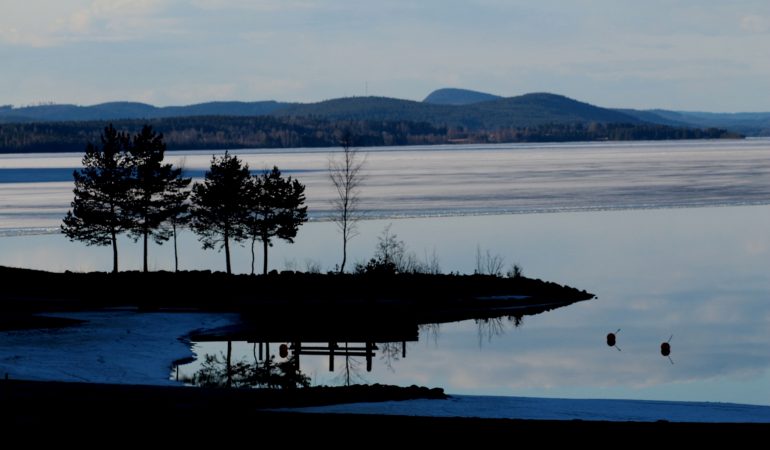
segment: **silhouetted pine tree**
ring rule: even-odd
[[[171,232],[173,240],[174,254],[175,272],[178,272],[179,261],[178,256],[177,236],[179,229],[189,225],[191,218],[190,214],[189,191],[185,190],[174,191],[174,187],[172,185],[172,199],[169,208],[169,216],[166,223],[171,227]]]
[[[252,239],[252,275],[254,271],[254,242],[259,239],[263,244],[263,274],[267,274],[268,266],[268,247],[272,246],[272,239],[276,237],[292,243],[300,225],[307,220],[307,207],[303,206],[305,201],[305,186],[290,177],[283,178],[279,169],[275,167],[269,172],[253,177],[251,189],[251,202],[249,206],[248,229]]]
[[[132,174],[131,158],[127,152],[131,142],[128,134],[119,132],[110,124],[101,135],[101,148],[89,143],[82,161],[83,169],[75,170],[73,174],[75,183],[73,202],[63,221],[61,230],[69,239],[82,241],[89,245],[107,246],[112,244],[113,252],[113,273],[118,273],[118,258],[117,235],[132,227],[129,196]]]
[[[169,220],[173,214],[177,214],[180,206],[186,199],[188,194],[184,189],[190,184],[191,178],[182,178],[182,169],[163,163],[166,146],[163,140],[163,135],[154,132],[151,126],[145,125],[141,131],[134,136],[130,152],[134,170],[131,204],[131,213],[133,220],[130,236],[136,241],[143,238],[143,271],[148,272],[148,241],[151,236],[156,243],[161,244],[173,235]]]
[[[226,152],[222,157],[213,156],[210,170],[205,173],[205,179],[203,183],[195,183],[192,189],[191,222],[191,227],[199,237],[204,249],[214,248],[218,244],[225,249],[227,274],[231,274],[230,249],[229,244],[230,240],[241,241],[247,237],[246,218],[249,208],[252,183],[248,165],[243,163],[235,156],[230,155]]]

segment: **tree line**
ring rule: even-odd
[[[620,141],[643,140],[672,140],[695,139],[734,139],[744,137],[739,134],[716,128],[701,129],[697,128],[676,127],[647,123],[632,124],[616,123],[579,123],[550,124],[528,127],[504,127],[487,133],[487,142],[492,143],[521,142],[559,142],[582,141]],[[459,130],[452,130],[456,136]]]
[[[261,116],[251,117],[199,116],[142,120],[120,120],[111,122],[117,129],[130,133],[139,132],[146,123],[163,134],[168,149],[174,150],[260,148],[322,147],[337,147],[340,133],[347,130],[356,136],[357,146],[414,145],[445,143],[441,136],[446,135],[446,127],[407,121],[331,120],[315,117],[281,117]],[[0,153],[23,152],[80,152],[84,141],[97,141],[107,123],[100,121],[64,122],[0,124]]]
[[[299,228],[308,218],[303,185],[290,177],[284,178],[277,167],[260,174],[252,175],[247,165],[234,155],[213,156],[210,167],[202,183],[195,183],[190,190],[191,179],[183,176],[182,169],[163,162],[166,147],[163,134],[158,133],[148,124],[134,135],[118,130],[110,123],[100,135],[101,145],[90,143],[86,146],[82,169],[74,171],[74,198],[61,226],[62,232],[72,240],[84,241],[87,245],[113,246],[113,273],[118,271],[118,235],[125,233],[135,241],[143,240],[143,271],[148,272],[148,240],[161,244],[174,237],[175,269],[178,271],[177,232],[180,227],[188,227],[198,235],[204,249],[214,248],[225,249],[226,271],[231,274],[230,243],[251,240],[253,275],[254,271],[254,244],[262,241],[264,253],[263,274],[268,272],[268,249],[276,238],[292,242]]]
[[[149,120],[123,120],[113,122],[115,128],[128,133],[137,133],[148,123],[163,134],[168,149],[213,149],[319,147],[335,147],[339,145],[339,134],[346,129],[356,136],[357,146],[389,146],[464,143],[547,142],[613,140],[641,140],[738,138],[742,136],[719,128],[698,129],[643,123],[631,124],[590,122],[551,123],[531,126],[510,125],[487,128],[408,121],[351,119],[339,120],[316,117],[278,117],[268,116],[246,117],[210,116],[168,118]],[[81,152],[83,141],[97,141],[106,123],[97,121],[84,122],[68,122],[0,124],[0,152]]]

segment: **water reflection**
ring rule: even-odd
[[[375,332],[368,336],[362,335],[357,338],[347,333],[334,330],[325,335],[305,334],[300,330],[279,335],[272,335],[255,331],[251,338],[245,342],[253,347],[253,363],[243,359],[233,362],[232,355],[233,340],[221,341],[228,336],[198,334],[193,337],[194,342],[213,342],[228,349],[217,354],[205,354],[198,370],[193,376],[182,376],[180,380],[197,386],[256,387],[292,387],[309,385],[309,378],[301,372],[301,364],[306,357],[322,357],[327,361],[328,371],[333,373],[339,369],[339,380],[348,385],[363,380],[362,371],[371,372],[375,357],[379,356],[385,365],[393,371],[395,362],[406,357],[406,343],[418,341],[417,328],[404,334],[390,333],[388,339],[398,338],[398,341],[382,341],[383,335]],[[244,338],[242,332],[232,335],[236,339]],[[279,337],[286,337],[291,334],[291,339],[281,341]],[[335,364],[338,359],[343,360],[341,365]],[[271,353],[277,349],[279,354]]]
[[[522,324],[522,315],[515,315],[517,316],[495,317],[475,320],[478,330],[479,347],[481,347],[485,341],[491,343],[493,338],[505,334],[506,324],[505,319],[516,327]]]
[[[394,231],[419,252],[436,248],[446,271],[472,273],[477,245],[521,261],[526,274],[592,290],[600,298],[524,319],[524,325],[514,332],[508,324],[505,335],[479,341],[479,326],[475,320],[439,325],[421,324],[417,328],[420,342],[407,341],[407,357],[392,362],[393,371],[383,360],[382,343],[378,341],[371,374],[366,372],[364,358],[349,358],[359,366],[352,380],[391,384],[439,386],[454,394],[738,402],[770,405],[770,276],[770,206],[736,207],[414,219],[393,220]],[[154,336],[169,325],[147,327],[134,324],[109,335],[110,348],[98,351],[117,367],[108,373],[92,353],[72,353],[94,345],[95,339],[29,334],[0,336],[0,369],[14,373],[15,367],[53,373],[50,379],[75,379],[70,373],[88,377],[81,368],[98,367],[102,382],[150,382],[169,375],[165,359],[156,378],[135,378],[134,361],[159,357],[156,348],[129,341],[125,328],[142,329]],[[69,269],[105,268],[111,264],[108,252],[67,242],[61,235],[1,239],[3,264]],[[312,254],[327,270],[338,262],[337,230],[331,222],[311,222],[293,246],[277,244],[277,259],[300,261]],[[337,356],[334,373],[328,372],[328,357],[310,356],[302,358],[302,369],[315,385],[345,383],[344,362]],[[367,260],[376,244],[376,237],[390,221],[361,221],[361,233],[350,252],[352,260]],[[220,254],[200,251],[196,238],[189,234],[181,248],[188,268],[221,268]],[[191,375],[200,367],[204,354],[220,355],[227,350],[224,343],[201,342],[194,345],[199,361],[180,368],[182,375]],[[141,249],[126,242],[119,244],[131,267],[141,267]],[[254,344],[233,340],[233,360],[251,359]],[[56,343],[55,354],[66,355],[67,364],[55,365],[46,356],[34,359],[35,348],[50,349]],[[234,249],[234,264],[247,268],[251,257],[245,248]],[[660,352],[660,345],[674,334],[670,345],[674,366]],[[622,353],[606,345],[606,335],[622,327],[615,340]],[[173,255],[168,251],[169,260],[159,260],[157,267],[173,267]],[[14,366],[8,361],[17,354],[24,357]],[[178,336],[201,325],[189,325]],[[111,346],[126,343],[116,351]],[[292,339],[269,341],[290,343]]]
[[[373,320],[368,322],[326,321],[322,323],[261,320],[252,317],[239,324],[196,332],[190,337],[194,345],[213,344],[213,349],[201,355],[198,361],[176,368],[177,379],[191,385],[211,387],[269,387],[290,388],[308,386],[310,378],[301,369],[306,358],[322,357],[327,371],[336,375],[331,378],[331,383],[348,385],[368,381],[363,373],[371,373],[376,360],[390,372],[396,372],[397,363],[407,358],[408,343],[416,343],[420,340],[438,342],[442,323],[420,323],[412,318],[388,317],[387,321]],[[554,305],[525,307],[515,315],[495,315],[489,312],[471,320],[476,324],[480,346],[506,333],[507,329],[522,326],[524,315],[533,315],[554,309]],[[251,348],[251,357],[233,357],[234,342],[242,349],[238,354],[243,355],[244,349]],[[187,374],[193,366],[198,368],[190,374],[179,376],[180,371]],[[444,323],[453,321],[448,318]],[[312,365],[317,368],[317,361]]]
[[[200,369],[191,376],[184,376],[178,380],[193,385],[203,387],[252,388],[271,388],[292,389],[300,387],[308,387],[311,379],[299,370],[299,360],[296,356],[279,361],[273,356],[260,360],[255,357],[253,363],[244,359],[237,361],[232,361],[232,344],[228,343],[228,349],[226,354],[216,355],[205,355]]]

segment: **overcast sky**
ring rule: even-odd
[[[554,92],[602,106],[717,111],[770,111],[770,0],[537,0],[312,0],[0,0],[0,104],[26,105],[42,102],[89,104],[117,100],[141,101],[159,105],[178,105],[214,100],[275,100],[310,102],[339,97],[368,94],[419,100],[438,87],[460,87],[509,96],[538,91]]]

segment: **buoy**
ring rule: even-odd
[[[279,354],[281,358],[286,358],[288,355],[288,346],[285,344],[281,344],[279,348]]]
[[[662,356],[667,357],[671,363],[671,364],[675,364],[670,356],[671,352],[671,347],[670,342],[673,338],[673,334],[672,334],[669,339],[668,341],[661,343],[660,350]]]
[[[622,330],[618,329],[616,332],[612,333],[608,333],[606,337],[606,341],[608,346],[617,348],[620,352],[620,348],[616,346],[616,334],[620,332]]]

